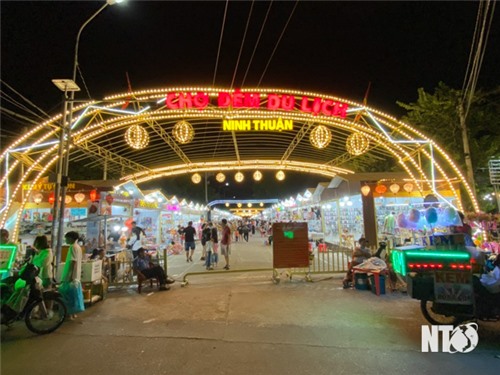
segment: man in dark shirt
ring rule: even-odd
[[[149,256],[145,255],[145,251],[143,247],[138,250],[138,256],[134,260],[133,264],[134,270],[140,272],[147,278],[157,278],[160,284],[159,290],[168,290],[171,288],[165,284],[172,284],[173,280],[168,278],[164,270],[161,266],[157,266],[151,263]]]
[[[195,247],[195,239],[196,231],[192,225],[192,221],[188,221],[188,226],[184,228],[183,232],[185,237],[185,244],[186,260],[187,262],[191,261],[192,263],[193,259],[192,258],[194,253]]]

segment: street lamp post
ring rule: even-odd
[[[72,80],[64,79],[56,79],[51,81],[64,93],[65,102],[64,104],[62,129],[59,148],[59,157],[58,174],[56,183],[54,209],[54,222],[58,219],[57,232],[57,241],[55,249],[57,262],[56,264],[60,264],[64,224],[65,198],[68,184],[69,156],[71,140],[71,128],[75,95],[75,92],[80,90],[76,83],[76,79],[78,64],[78,54],[80,37],[83,30],[91,21],[109,5],[113,5],[124,0],[106,0],[105,4],[100,7],[94,14],[83,23],[78,32],[75,45]],[[56,229],[55,222],[52,228]],[[54,237],[54,230],[52,234]]]

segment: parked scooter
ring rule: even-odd
[[[41,280],[37,277],[40,271],[38,267],[31,263],[31,258],[21,270],[17,276],[13,276],[3,280],[0,284],[1,312],[1,319],[0,323],[9,326],[19,320],[24,319],[28,329],[37,334],[46,334],[54,331],[61,326],[65,319],[66,315],[66,308],[58,291],[46,291],[42,292]]]

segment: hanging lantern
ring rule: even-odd
[[[42,202],[43,198],[43,195],[40,193],[38,193],[34,195],[33,198],[34,203],[38,204]]]
[[[263,175],[262,174],[259,170],[258,170],[253,173],[253,178],[255,181],[259,181],[261,180]]]
[[[237,206],[239,208],[243,207],[242,206],[242,203],[238,203]]]
[[[279,170],[276,174],[275,176],[277,180],[282,181],[285,179],[285,173],[281,170]]]
[[[244,176],[243,173],[239,172],[238,171],[235,175],[235,181],[240,182],[242,182],[244,180]]]
[[[95,190],[91,190],[89,194],[90,200],[93,202],[100,199],[100,197],[98,191],[94,189]]]
[[[73,199],[70,195],[66,195],[65,198],[65,204],[67,204],[71,203]]]
[[[178,122],[177,122],[172,131],[172,133],[175,139],[178,143],[185,144],[189,143],[193,140],[194,136],[194,130],[192,126],[189,122],[183,120]]]
[[[365,185],[361,187],[361,191],[362,193],[365,197],[368,196],[371,190],[370,186],[366,185]]]
[[[403,188],[406,192],[411,193],[413,191],[414,187],[415,186],[411,183],[407,183],[403,185]]]
[[[364,134],[360,133],[353,133],[347,138],[346,143],[346,149],[350,155],[358,156],[364,154],[368,150],[369,146],[369,140]]]
[[[113,203],[114,199],[114,197],[110,194],[108,194],[105,199],[108,204],[111,205]]]
[[[55,202],[55,196],[54,192],[51,192],[49,195],[48,201],[51,205],[52,204]]]
[[[82,203],[85,198],[85,194],[81,193],[78,193],[74,195],[74,198],[77,203]]]
[[[200,174],[198,173],[196,173],[192,175],[191,179],[193,183],[197,184],[201,182],[201,178],[202,179]]]
[[[310,144],[316,148],[321,149],[325,148],[330,144],[332,137],[331,132],[327,127],[323,125],[319,125],[314,128],[311,132],[310,137]]]
[[[395,184],[391,184],[389,188],[392,193],[397,194],[399,192],[400,188],[400,186],[398,184],[394,183]]]
[[[384,185],[377,185],[375,189],[375,192],[379,194],[383,194],[387,191],[387,187]]]
[[[227,201],[225,204],[226,207],[229,207],[230,205]]]
[[[127,130],[125,134],[125,139],[129,146],[135,149],[143,149],[148,145],[149,141],[149,136],[147,130],[139,125],[131,125]]]
[[[226,176],[221,172],[219,172],[216,176],[216,180],[220,183],[224,182],[226,178]]]
[[[248,203],[247,205],[250,209],[252,207],[252,203]]]

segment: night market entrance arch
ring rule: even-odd
[[[70,161],[86,162],[89,167],[102,166],[103,170],[119,173],[123,182],[132,181],[138,184],[154,179],[190,173],[194,182],[200,179],[200,172],[220,173],[271,170],[282,172],[293,171],[318,174],[329,178],[356,173],[350,165],[355,158],[358,165],[366,164],[369,159],[382,160],[390,158],[397,160],[417,191],[436,191],[436,181],[440,181],[455,192],[454,182],[462,185],[477,212],[477,202],[463,174],[441,147],[411,126],[377,110],[349,100],[316,93],[278,89],[245,89],[239,90],[199,87],[173,87],[123,93],[107,97],[102,100],[75,105],[71,117],[71,142]],[[0,182],[4,191],[1,210],[0,226],[4,226],[14,211],[21,212],[25,205],[32,200],[31,193],[37,182],[55,168],[59,155],[62,113],[36,127],[16,141],[2,153],[0,161],[4,172]],[[31,181],[31,187],[21,195],[23,185]],[[462,210],[460,199],[456,195],[457,208]],[[15,229],[19,224],[21,215],[17,214]],[[20,204],[14,204],[16,197]]]

